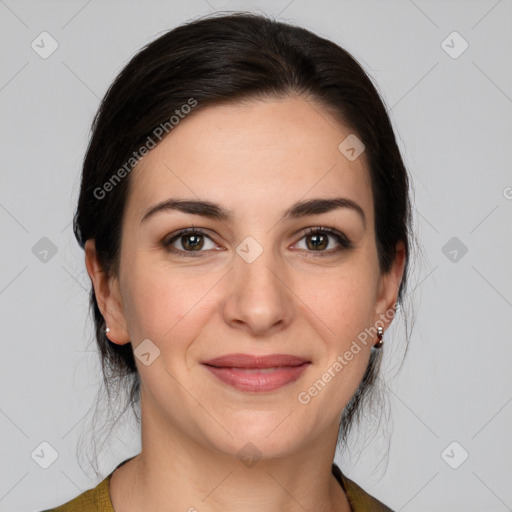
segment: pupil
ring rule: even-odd
[[[326,237],[325,235],[321,235],[315,234],[316,235],[311,235],[311,246],[314,248],[325,248],[326,246]],[[310,245],[309,242],[308,245]]]
[[[203,244],[202,245],[202,241],[201,236],[195,235],[186,235],[182,238],[182,242],[185,248],[189,248],[193,250],[201,249]],[[184,239],[184,244],[183,242]]]

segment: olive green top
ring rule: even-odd
[[[72,500],[60,506],[42,512],[115,512],[110,499],[109,486],[111,476],[116,469],[130,459],[127,459],[120,464],[102,481],[94,488],[85,492]],[[392,510],[371,496],[355,483],[343,475],[337,464],[332,464],[332,472],[339,482],[346,494],[351,507],[352,512],[393,512]]]

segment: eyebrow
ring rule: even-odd
[[[197,215],[228,222],[231,218],[231,212],[217,204],[208,201],[196,200],[188,200],[168,199],[157,204],[149,208],[141,219],[141,223],[145,222],[150,218],[158,213],[172,211],[179,211],[185,213]],[[282,219],[296,219],[311,215],[326,213],[339,208],[348,208],[358,213],[362,219],[364,225],[366,228],[366,219],[364,211],[357,203],[350,199],[341,197],[329,199],[319,198],[296,202],[290,207],[283,212]]]

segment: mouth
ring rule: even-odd
[[[283,354],[274,354],[263,356],[255,356],[244,354],[231,354],[206,361],[202,363],[215,377],[224,383],[238,390],[248,392],[268,392],[278,389],[298,379],[312,362],[300,357]]]

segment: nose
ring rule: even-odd
[[[293,314],[293,294],[287,281],[286,271],[279,258],[274,256],[271,250],[264,250],[257,259],[249,263],[242,258],[236,255],[224,306],[224,320],[232,327],[243,330],[254,336],[269,336],[283,329],[290,324]]]

